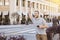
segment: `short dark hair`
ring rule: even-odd
[[[36,10],[35,12],[38,12],[39,15],[39,11]]]

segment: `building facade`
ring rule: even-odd
[[[0,14],[3,13],[3,15],[7,15],[9,12],[10,18],[12,21],[11,16],[11,14],[15,12],[17,12],[20,16],[22,13],[26,15],[29,13],[32,13],[33,14],[35,10],[38,10],[41,16],[42,15],[47,15],[51,16],[56,15],[57,12],[58,14],[58,5],[57,5],[53,3],[42,0],[0,0]]]
[[[0,13],[3,12],[3,14],[5,14],[5,12],[10,12],[10,6],[9,5],[12,4],[12,7],[15,7],[13,6],[14,4],[17,4],[15,5],[16,6],[16,11],[20,11],[24,13],[28,13],[29,10],[31,10],[32,13],[34,12],[34,10],[39,10],[40,12],[44,12],[45,11],[45,12],[52,12],[52,13],[57,13],[58,12],[58,5],[46,1],[43,1],[43,0],[16,0],[16,1],[15,0],[11,0],[11,2],[9,0],[0,0]],[[13,2],[13,3],[10,3]],[[14,1],[15,1],[15,2]],[[15,9],[15,8],[14,9]]]

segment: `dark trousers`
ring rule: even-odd
[[[56,27],[51,27],[47,28],[46,32],[47,34],[47,40],[52,40],[52,33],[60,33],[60,25]]]

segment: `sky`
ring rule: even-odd
[[[45,0],[51,2],[58,4],[60,4],[60,0]]]

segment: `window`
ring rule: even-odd
[[[35,5],[34,1],[32,4],[32,5],[34,9],[34,3]]]
[[[22,6],[25,7],[25,0],[22,0]]]
[[[30,7],[30,1],[28,1],[28,7]]]
[[[5,0],[4,1],[4,7],[5,5]]]
[[[2,0],[0,0],[0,5],[3,5]]]
[[[53,7],[52,6],[50,10],[53,11]]]
[[[38,2],[37,4],[37,9],[38,7]]]
[[[18,0],[16,0],[16,4],[18,7]]]
[[[46,9],[46,4],[45,6],[45,11]]]
[[[48,7],[46,5],[46,10],[48,10]]]
[[[43,11],[45,9],[45,5],[43,5]]]
[[[58,11],[60,14],[60,4],[58,7]]]
[[[7,5],[9,5],[9,0],[4,0],[4,6]]]
[[[47,6],[47,10],[51,10],[51,7]]]
[[[42,4],[40,4],[40,9],[42,9]]]
[[[48,6],[48,10],[52,10],[52,7]]]
[[[0,1],[1,3],[1,0]]]

